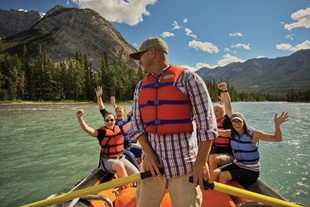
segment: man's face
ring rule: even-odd
[[[224,107],[220,105],[216,105],[215,107],[214,105],[214,112],[217,120],[219,120],[223,118],[224,118]]]

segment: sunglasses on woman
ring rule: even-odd
[[[110,122],[108,121],[114,122],[114,119],[106,119],[105,122]]]

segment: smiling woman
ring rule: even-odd
[[[134,174],[139,173],[138,169],[123,156],[124,146],[124,132],[128,131],[131,128],[125,125],[122,129],[115,125],[115,116],[111,113],[107,113],[104,118],[106,125],[98,129],[94,129],[88,126],[82,117],[84,113],[84,109],[78,109],[76,112],[77,119],[82,129],[90,135],[97,138],[101,147],[100,167],[103,171],[108,172],[112,174],[116,173],[118,178],[122,178]],[[131,184],[128,184],[123,187],[129,188]]]
[[[231,115],[232,126],[232,130],[219,130],[219,136],[227,136],[231,137],[230,141],[230,145],[232,149],[233,155],[235,159],[233,163],[224,166],[214,170],[211,174],[210,181],[218,181],[225,184],[231,181],[237,181],[246,188],[250,185],[256,182],[259,176],[260,172],[260,161],[259,163],[260,155],[258,149],[258,144],[259,140],[267,141],[272,142],[278,142],[282,141],[282,133],[280,127],[280,125],[288,120],[288,113],[283,112],[279,117],[276,112],[274,117],[275,129],[275,133],[271,134],[258,130],[252,127],[248,127],[245,122],[245,117],[240,113],[236,112]]]

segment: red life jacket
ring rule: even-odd
[[[123,153],[124,149],[124,137],[123,133],[119,127],[120,126],[115,125],[112,131],[111,129],[110,129],[105,126],[98,128],[105,130],[105,136],[102,140],[100,144],[101,148],[101,156],[104,158],[108,158],[106,157],[113,158],[114,158]]]
[[[219,136],[213,140],[213,143],[218,147],[228,147],[230,139],[229,137],[223,137]],[[223,125],[223,123],[225,119],[226,118],[223,118],[217,122],[217,128],[221,130],[224,130],[225,129]]]
[[[160,135],[193,131],[191,108],[190,104],[189,95],[183,93],[175,87],[176,82],[185,69],[180,67],[172,66],[166,70],[162,76],[159,81],[157,77],[149,73],[143,80],[138,102],[144,126],[146,132],[155,134]]]

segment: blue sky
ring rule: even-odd
[[[138,49],[141,43],[150,36],[157,36],[163,38],[169,46],[169,63],[179,65],[186,66],[195,70],[205,66],[210,68],[227,65],[232,62],[243,62],[249,59],[262,57],[273,58],[287,56],[301,49],[310,49],[310,0],[304,0],[142,0],[18,0],[0,0],[0,9],[13,9],[34,10],[45,13],[56,5],[67,7],[90,8],[96,11],[109,21],[122,34],[126,41]]]

